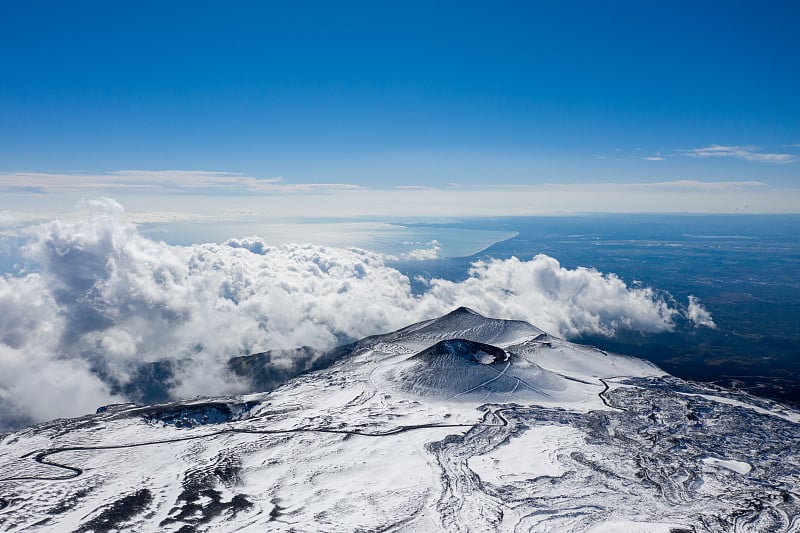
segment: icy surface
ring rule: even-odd
[[[513,482],[523,482],[541,477],[558,478],[567,473],[565,460],[559,457],[564,449],[578,446],[584,442],[584,435],[580,430],[566,425],[550,425],[542,424],[523,432],[515,438],[483,455],[475,455],[468,460],[468,467],[484,482],[499,486]]]
[[[489,319],[463,308],[448,315],[355,343],[350,353],[326,369],[301,376],[270,393],[150,406],[116,405],[77,419],[57,420],[0,437],[0,530],[91,531],[659,531],[667,532],[796,531],[800,528],[800,430],[798,413],[768,400],[676,379],[648,363],[556,339],[523,322]]]
[[[716,466],[730,470],[743,475],[748,474],[752,469],[751,465],[747,462],[731,460],[727,460],[710,457],[702,459],[704,463],[710,466]]]

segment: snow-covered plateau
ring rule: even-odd
[[[608,532],[800,531],[800,413],[776,403],[741,393],[678,379],[639,359],[611,354],[555,338],[524,322],[486,318],[464,307],[446,315],[354,343],[329,367],[294,378],[272,392],[144,406],[114,405],[80,418],[55,420],[0,437],[0,530],[9,531],[43,530],[64,532],[149,531],[573,531]]]

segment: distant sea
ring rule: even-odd
[[[575,340],[611,351],[643,357],[678,377],[721,384],[800,406],[800,216],[607,215],[603,216],[488,218],[441,223],[405,224],[419,235],[434,236],[458,233],[462,239],[472,231],[481,231],[475,235],[515,235],[468,256],[444,258],[430,261],[401,261],[394,265],[411,278],[438,277],[458,281],[466,278],[470,263],[480,259],[517,257],[525,261],[540,253],[554,257],[567,269],[582,266],[616,274],[628,284],[639,284],[666,292],[684,305],[689,295],[695,296],[712,315],[718,329],[698,328],[678,319],[675,332],[656,334],[624,332],[614,338],[588,336]],[[415,290],[424,290],[424,284],[415,280]],[[448,249],[447,238],[440,238],[444,251]]]

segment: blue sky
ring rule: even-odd
[[[253,193],[258,187],[241,187],[242,180],[281,184],[270,193],[305,184],[337,184],[383,190],[409,186],[447,188],[526,187],[607,184],[699,183],[700,189],[739,190],[739,199],[708,211],[737,210],[753,188],[779,196],[796,195],[800,162],[800,36],[800,3],[794,2],[222,2],[27,2],[5,2],[0,9],[0,184],[0,210],[14,205],[8,193],[68,190],[130,195],[135,177],[120,185],[120,171],[200,171],[199,176],[142,178],[140,190]],[[203,172],[231,173],[224,186],[203,187]],[[666,210],[680,211],[680,201]],[[582,207],[566,203],[565,211]]]

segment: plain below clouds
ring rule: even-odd
[[[271,246],[255,237],[219,243],[175,247],[143,237],[134,225],[121,221],[119,204],[111,203],[77,222],[55,221],[17,231],[26,244],[23,251],[33,270],[0,279],[0,426],[84,413],[106,403],[127,399],[110,394],[109,380],[126,384],[143,361],[188,360],[169,387],[174,397],[236,393],[245,387],[227,371],[228,358],[269,350],[286,350],[302,346],[325,350],[345,340],[388,331],[467,305],[489,316],[526,320],[551,333],[567,337],[585,334],[613,335],[621,329],[657,332],[674,329],[674,317],[680,314],[700,325],[714,326],[710,315],[692,298],[686,310],[679,310],[649,288],[629,287],[614,275],[583,268],[565,269],[554,259],[540,254],[528,262],[512,259],[474,263],[467,279],[459,283],[433,278],[424,294],[414,296],[408,277],[385,263],[382,256],[364,250],[305,245]],[[289,367],[294,363],[276,358],[269,364]]]

